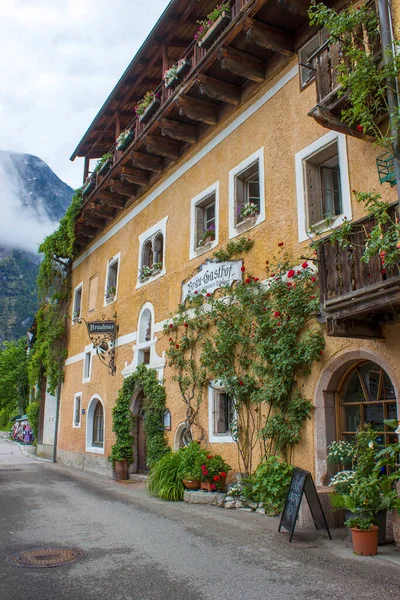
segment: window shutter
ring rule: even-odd
[[[196,217],[195,215],[196,220],[195,229],[196,233],[195,246],[197,248],[200,240],[203,234],[204,226],[204,210],[202,207],[196,206]]]
[[[306,209],[308,220],[308,227],[314,225],[322,220],[321,193],[319,182],[319,170],[318,166],[313,164],[309,161],[305,161],[305,174],[306,196],[306,200],[307,204]]]

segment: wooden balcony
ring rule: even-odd
[[[338,78],[339,69],[345,62],[340,43],[333,38],[329,38],[314,54],[309,61],[315,72],[315,79],[317,102],[316,106],[308,113],[321,125],[327,128],[360,138],[374,140],[356,129],[351,128],[341,120],[341,112],[349,106],[348,93],[342,88]],[[382,54],[380,38],[376,37],[371,41],[366,31],[360,26],[353,33],[356,44],[368,54],[372,54],[378,63],[381,59]],[[375,3],[370,8],[375,11]]]
[[[76,242],[78,251],[83,250],[109,222],[143,195],[165,172],[187,153],[215,127],[231,115],[239,105],[253,96],[261,86],[289,63],[295,54],[295,48],[301,45],[308,19],[307,12],[308,0],[300,0],[296,3],[285,0],[231,0],[231,19],[225,22],[225,27],[206,48],[193,41],[178,53],[179,41],[175,41],[173,60],[187,59],[191,66],[183,75],[176,87],[171,88],[159,79],[158,84],[150,88],[158,94],[159,105],[149,119],[143,123],[135,117],[131,100],[125,104],[117,98],[123,97],[125,83],[123,77],[72,156],[85,156],[87,161],[108,152],[112,154],[111,169],[91,175],[93,182],[84,196],[84,203],[76,228]],[[128,129],[134,132],[133,138],[123,150],[118,150],[115,142],[106,147],[106,140],[116,139],[119,131]],[[129,80],[143,82],[143,69],[137,80],[129,71]],[[153,59],[150,55],[147,71],[153,75]],[[172,15],[176,23],[170,27],[171,34],[179,24],[179,17]],[[195,21],[190,26],[191,40],[197,27]],[[140,64],[148,60],[146,55],[134,59]],[[199,11],[200,3],[189,2],[187,8],[196,7]],[[119,121],[121,115],[131,114],[130,120]],[[117,136],[111,129],[117,122]],[[136,90],[131,86],[131,99]],[[118,114],[114,106],[122,106]],[[162,74],[161,63],[157,63]]]
[[[374,219],[365,218],[355,222],[355,230],[351,236],[349,245],[341,248],[337,241],[332,244],[329,237],[324,240],[318,251],[318,263],[321,291],[321,307],[323,316],[327,323],[327,333],[331,336],[365,338],[382,338],[381,326],[384,322],[399,318],[400,314],[400,267],[386,268],[379,255],[373,256],[369,263],[361,262],[368,234],[375,225]],[[395,218],[395,206],[390,206],[390,217]]]

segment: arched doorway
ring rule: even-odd
[[[332,441],[343,439],[352,440],[358,427],[365,423],[370,423],[382,441],[389,441],[393,435],[383,421],[387,418],[397,419],[398,409],[399,387],[395,371],[389,362],[378,354],[367,348],[356,348],[338,353],[325,367],[316,386],[314,420],[315,475],[316,485],[327,485],[333,472],[326,459],[327,448]]]
[[[145,398],[144,395],[143,390],[138,390],[134,396],[131,408],[132,414],[134,418],[134,424],[132,432],[134,440],[133,443],[133,462],[129,472],[146,474],[149,471],[148,467],[146,463],[147,454],[146,449],[145,422],[146,415],[144,405]]]

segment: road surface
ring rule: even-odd
[[[0,439],[0,598],[6,600],[304,600],[375,600],[382,597],[400,600],[400,565],[380,558],[353,557],[349,544],[345,545],[334,531],[334,542],[328,542],[325,533],[312,532],[295,536],[296,545],[290,545],[286,533],[277,534],[277,520],[242,511],[182,503],[168,503],[149,497],[144,489],[116,483],[103,476],[24,457],[17,445]],[[55,546],[82,548],[88,555],[79,562],[54,568],[38,569],[15,567],[5,560],[17,552]]]

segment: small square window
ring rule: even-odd
[[[195,249],[201,248],[212,243],[215,239],[216,213],[216,203],[215,192],[214,192],[196,204],[195,210],[196,212],[195,216],[196,220],[195,231]]]
[[[338,149],[337,140],[331,144],[323,148],[303,161],[306,199],[307,219],[308,229],[319,224],[324,222],[327,218],[333,218],[343,213]]]
[[[257,218],[260,213],[260,187],[259,164],[258,160],[235,177],[235,203],[236,225],[244,222],[247,216],[251,216]]]
[[[313,67],[313,56],[319,49],[329,38],[329,32],[325,29],[321,29],[312,37],[306,43],[299,51],[299,58],[300,68],[299,72],[300,76],[300,89],[302,89],[308,85],[315,77],[315,71]]]

